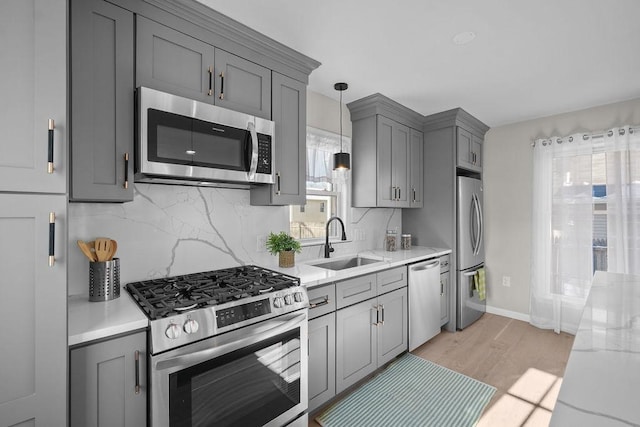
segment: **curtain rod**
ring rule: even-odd
[[[583,133],[582,136],[583,140],[592,139],[597,139],[602,138],[606,136],[613,136],[613,130],[609,130],[605,132],[601,131],[592,133]],[[572,135],[564,137],[542,138],[538,138],[531,143],[531,147],[535,147],[535,142],[538,140],[556,142],[565,138],[570,137],[569,141],[571,142],[573,137]],[[629,127],[629,132],[632,133],[636,132],[640,132],[640,126],[635,126]],[[625,130],[623,127],[619,129],[619,134],[624,136]]]

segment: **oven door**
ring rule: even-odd
[[[287,424],[306,412],[308,406],[307,325],[307,309],[281,316],[151,357],[151,427],[240,426],[279,426]]]

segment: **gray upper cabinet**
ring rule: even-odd
[[[67,74],[66,55],[67,0],[5,0],[0,3],[0,26],[2,33],[0,40],[0,60],[3,76],[0,80],[3,108],[0,117],[1,140],[0,145],[0,191],[66,193],[68,124],[66,118]]]
[[[466,169],[478,172],[482,172],[482,146],[483,138],[468,131],[458,126],[456,134],[457,140],[457,166]]]
[[[144,17],[137,16],[137,25],[136,84],[164,91],[264,118],[271,119],[271,70],[225,51],[217,48],[212,45]]]
[[[214,103],[214,47],[188,35],[138,15],[136,31],[136,86],[144,86],[205,102]]]
[[[271,120],[271,70],[219,49],[215,50],[215,104],[227,108]]]
[[[251,190],[250,201],[251,205],[304,205],[306,201],[306,84],[273,71],[272,76],[272,119],[275,123],[274,145],[275,157],[274,165],[276,176],[276,181],[274,185],[268,185],[254,186]]]
[[[415,129],[411,129],[410,152],[410,169],[409,206],[413,208],[418,208],[423,206],[423,176],[424,172],[423,163],[423,152],[424,148],[423,133]]]
[[[422,206],[422,187],[417,185],[422,174],[422,162],[412,160],[412,151],[420,150],[419,143],[421,136],[421,115],[379,94],[375,94],[348,104],[352,117],[353,185],[352,206],[357,207],[386,207],[405,208]]]
[[[73,125],[71,135],[71,176],[70,201],[100,201],[121,202],[133,200],[134,111],[134,18],[131,12],[101,0],[71,0],[71,114]]]
[[[2,347],[0,359],[0,426],[65,426],[67,422],[67,330],[66,235],[66,195],[9,194],[0,192],[0,270],[2,274],[2,296],[0,300],[0,316],[3,326],[0,332]],[[54,250],[50,254],[50,244]]]
[[[146,354],[146,332],[143,331],[121,337],[72,349],[70,355],[70,427],[132,427],[145,426],[147,422],[146,411],[147,407]]]

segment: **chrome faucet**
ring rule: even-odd
[[[345,227],[343,222],[338,216],[333,216],[327,221],[326,226],[326,238],[324,248],[324,258],[330,258],[330,253],[334,251],[334,249],[329,242],[329,225],[333,220],[337,220],[341,226],[342,232],[341,241],[346,241],[347,240],[345,232]]]

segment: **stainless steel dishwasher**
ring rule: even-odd
[[[413,350],[436,335],[440,332],[440,276],[439,259],[432,259],[425,261],[409,265],[409,282],[408,286],[409,294],[409,351]]]

